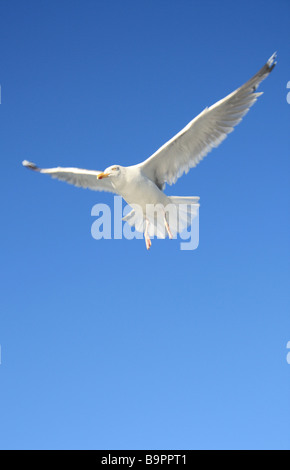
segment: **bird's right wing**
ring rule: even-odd
[[[174,137],[166,143],[150,157],[139,165],[145,175],[154,182],[158,187],[163,188],[166,183],[170,184],[174,183],[183,173],[187,173],[189,169],[195,167],[200,161],[204,157],[209,153],[211,149],[219,145],[241,120],[260,95],[256,91],[261,81],[265,79],[273,69],[276,63],[276,52],[270,58],[264,66],[247,82],[235,91],[202,112]]]
[[[22,163],[25,167],[38,172],[50,175],[51,177],[68,183],[74,185],[78,187],[87,188],[98,191],[116,192],[111,183],[110,178],[106,178],[98,180],[97,177],[100,171],[87,170],[83,169],[75,168],[66,168],[58,167],[54,168],[42,169],[38,167],[33,163],[24,160]]]

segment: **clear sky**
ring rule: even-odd
[[[290,448],[290,366],[286,360],[290,338],[289,259],[290,148],[289,143],[290,106],[287,102],[287,84],[290,80],[290,5],[288,0],[198,1],[180,0],[112,1],[0,0],[0,84],[1,228],[0,405],[0,447],[6,449],[173,449]],[[79,189],[23,169],[20,162],[25,158],[43,166],[75,166],[101,170],[114,163],[128,165],[143,161],[207,106],[224,97],[251,77],[277,49],[278,65],[262,85],[263,95],[228,139],[174,186],[165,188],[168,195],[200,196],[200,243],[197,251],[180,251],[179,240],[154,240],[150,252],[146,252],[144,240],[94,240],[91,235],[91,209],[98,201],[113,205],[112,195]]]

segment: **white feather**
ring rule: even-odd
[[[190,122],[181,131],[165,144],[150,157],[140,164],[143,173],[160,187],[164,187],[165,183],[173,184],[183,173],[187,173],[189,169],[195,167],[212,149],[220,144],[241,120],[262,93],[255,93],[261,81],[266,78],[275,66],[276,52],[258,72],[249,81],[235,91],[202,112]]]

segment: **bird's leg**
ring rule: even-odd
[[[165,212],[164,214],[164,221],[167,232],[170,239],[173,239],[173,236],[170,230],[167,219],[166,214]]]
[[[146,219],[145,224],[146,224],[145,226],[145,230],[144,234],[146,246],[147,250],[149,250],[151,246],[151,241],[148,233],[149,223],[148,219]]]

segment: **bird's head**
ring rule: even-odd
[[[119,165],[113,165],[105,169],[105,171],[98,174],[97,179],[101,179],[109,177],[116,177],[120,175],[122,171],[122,167]]]

